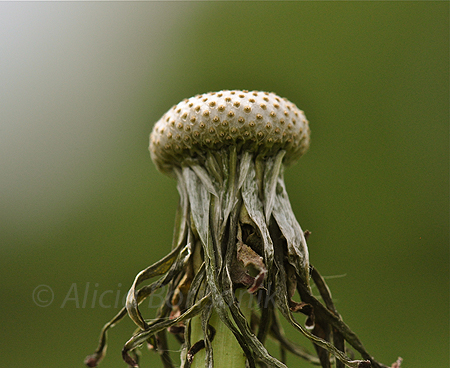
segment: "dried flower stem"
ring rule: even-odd
[[[166,333],[171,332],[182,343],[181,368],[251,368],[262,367],[286,368],[285,353],[289,351],[323,368],[329,368],[335,363],[337,368],[388,368],[373,359],[358,338],[344,322],[334,306],[328,287],[318,272],[310,266],[306,238],[291,208],[283,178],[284,166],[294,161],[306,151],[309,145],[309,126],[302,111],[288,101],[268,92],[223,91],[194,97],[175,106],[155,125],[150,144],[152,158],[161,171],[177,179],[180,201],[177,214],[172,252],[163,259],[137,275],[128,293],[126,307],[103,328],[98,349],[86,359],[87,366],[96,367],[106,352],[106,331],[127,314],[139,328],[126,343],[122,351],[123,359],[132,367],[138,367],[136,349],[145,344],[159,353],[164,368],[175,368],[167,350]],[[145,298],[164,286],[168,287],[166,299],[152,320],[145,319],[138,306]],[[298,332],[310,340],[317,352],[317,357],[286,339],[278,321],[278,312]],[[269,335],[280,343],[281,360],[270,355],[264,344]],[[353,360],[346,355],[346,342],[361,355],[362,360]],[[310,277],[320,292],[322,301],[312,294]],[[305,324],[297,322],[294,313],[301,313],[306,316]],[[149,285],[141,286],[143,282],[156,277],[160,278]],[[302,302],[294,301],[297,293]],[[398,359],[394,368],[400,368]],[[245,294],[236,297],[241,290]]]

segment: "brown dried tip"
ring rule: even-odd
[[[294,162],[308,149],[310,132],[308,122],[303,112],[296,105],[273,93],[240,91],[235,90],[215,92],[199,95],[183,101],[169,110],[155,125],[150,137],[150,149],[151,156],[158,169],[164,173],[170,174],[174,166],[180,166],[185,158],[204,157],[205,151],[221,149],[225,147],[235,145],[240,153],[248,151],[269,156],[275,155],[279,150],[286,150],[283,164],[288,165]]]

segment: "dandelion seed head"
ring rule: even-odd
[[[227,146],[235,145],[240,153],[247,151],[268,156],[274,156],[279,150],[286,150],[283,164],[290,165],[308,150],[310,137],[309,124],[303,112],[293,103],[272,93],[255,91],[220,91],[195,96],[184,100],[169,110],[155,125],[151,135],[149,150],[152,158],[159,170],[169,175],[175,166],[179,166],[187,158],[194,158],[203,154],[205,150],[219,150]],[[178,147],[166,148],[169,141],[177,133],[182,135]],[[217,134],[217,141],[211,146],[210,130],[212,127]],[[287,120],[296,124],[285,124]]]

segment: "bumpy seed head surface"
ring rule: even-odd
[[[310,133],[308,122],[303,112],[297,106],[286,99],[269,92],[247,91],[232,90],[232,91],[211,92],[186,99],[174,106],[156,123],[150,136],[150,151],[152,159],[160,171],[169,174],[175,166],[180,166],[184,159],[188,158],[203,157],[208,150],[219,150],[228,146],[236,145],[238,153],[248,151],[269,156],[274,155],[280,150],[286,150],[283,164],[288,165],[294,162],[308,149]]]

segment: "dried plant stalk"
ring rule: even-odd
[[[124,360],[132,367],[138,367],[136,349],[145,344],[159,352],[164,368],[175,367],[167,350],[166,332],[172,333],[182,344],[181,368],[214,367],[270,367],[285,368],[286,351],[322,367],[388,368],[371,357],[358,338],[344,322],[335,307],[325,281],[314,267],[310,266],[305,234],[296,219],[290,204],[283,178],[285,163],[294,162],[309,146],[309,128],[303,113],[292,104],[269,93],[238,91],[223,91],[193,98],[182,102],[167,113],[155,127],[150,146],[152,157],[160,170],[176,178],[180,196],[172,252],[160,261],[140,272],[129,290],[125,308],[103,328],[99,345],[95,353],[86,359],[86,365],[96,367],[106,352],[106,331],[127,314],[139,328],[126,343],[122,352]],[[167,297],[153,320],[146,320],[139,309],[139,304],[157,290],[168,285]],[[317,356],[287,339],[279,323],[280,314],[294,329],[313,343]],[[268,352],[265,345],[266,338],[274,339],[280,346],[281,358],[277,359]],[[214,145],[208,135],[195,129],[206,129],[224,139]],[[359,360],[350,359],[346,353],[346,343],[362,356]],[[310,278],[320,292],[320,299],[312,293]],[[302,325],[294,316],[301,313],[307,321]],[[142,282],[158,277],[153,283],[141,287]],[[302,302],[294,301],[297,293]],[[193,139],[202,139],[195,145]],[[392,366],[399,367],[400,360]]]

